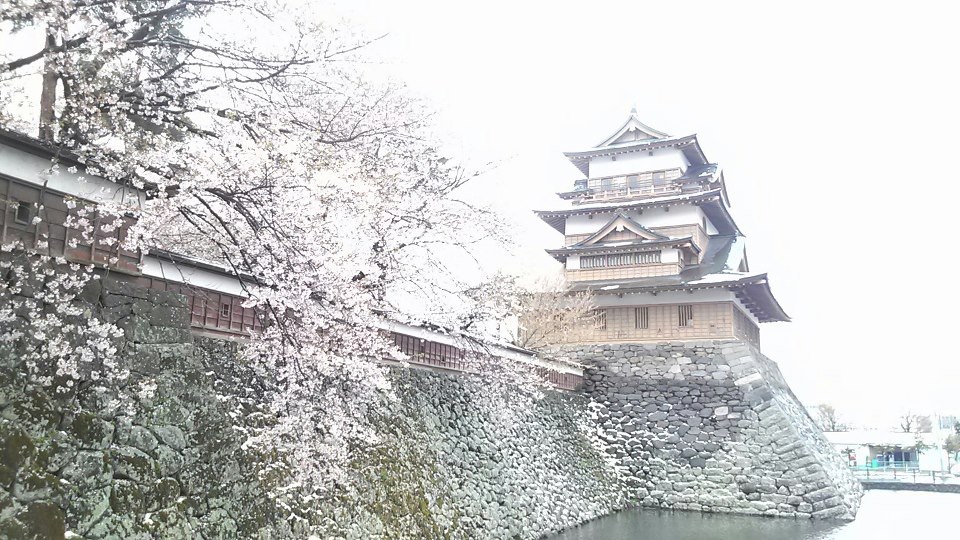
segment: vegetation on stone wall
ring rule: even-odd
[[[555,392],[531,393],[487,378],[394,368],[389,373],[394,391],[381,393],[377,402],[362,411],[377,439],[351,449],[345,477],[324,492],[290,486],[296,475],[288,458],[261,446],[246,444],[249,432],[275,420],[263,398],[266,380],[252,372],[235,342],[191,337],[181,297],[167,293],[141,290],[110,278],[83,300],[92,313],[102,312],[125,331],[118,344],[117,365],[131,373],[122,385],[114,379],[87,380],[68,393],[38,382],[17,364],[23,356],[5,348],[0,365],[0,481],[0,537],[33,538],[278,538],[315,536],[322,538],[424,538],[533,537],[601,515],[621,505],[619,487],[583,423],[585,400]]]

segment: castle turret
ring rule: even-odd
[[[566,275],[576,290],[590,290],[596,294],[598,308],[595,329],[578,335],[590,342],[689,340],[736,338],[759,345],[759,323],[790,320],[770,290],[766,274],[751,272],[747,261],[744,236],[730,214],[723,173],[718,165],[707,160],[695,134],[675,137],[641,123],[634,108],[623,125],[594,148],[564,154],[585,177],[574,182],[574,190],[558,194],[566,203],[565,208],[536,212],[543,220],[565,236],[564,246],[546,251],[565,266]]]

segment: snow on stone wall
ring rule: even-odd
[[[555,392],[536,400],[476,377],[417,370],[396,370],[393,379],[401,400],[386,406],[382,417],[395,431],[395,438],[358,466],[371,472],[357,488],[356,502],[335,507],[336,524],[321,537],[380,538],[535,538],[605,515],[622,507],[623,498],[611,463],[591,441],[586,398]],[[394,476],[390,483],[383,482],[380,475],[386,472]]]
[[[603,515],[622,506],[622,497],[609,459],[596,447],[588,417],[586,397],[550,392],[539,399],[477,377],[398,368],[392,374],[399,400],[384,399],[380,410],[370,412],[383,444],[359,453],[351,465],[354,483],[337,489],[323,500],[303,501],[292,513],[266,496],[268,459],[245,450],[240,429],[264,416],[257,411],[258,384],[236,361],[236,343],[190,336],[188,310],[181,297],[108,280],[93,282],[78,303],[124,328],[122,362],[132,370],[127,382],[95,381],[61,395],[24,376],[15,349],[0,355],[0,538],[306,538],[311,532],[323,538],[533,538]],[[143,395],[140,382],[148,380],[157,385],[152,395]],[[244,403],[244,412],[237,415],[236,402]]]
[[[863,489],[790,390],[775,364],[746,343],[734,341],[637,345],[617,344],[582,346],[567,351],[571,358],[588,365],[584,391],[593,398],[592,410],[600,433],[628,485],[628,503],[664,508],[776,516],[850,519],[854,518]]]
[[[243,430],[265,420],[256,401],[263,388],[237,361],[237,343],[192,336],[189,330],[189,313],[183,298],[173,293],[143,290],[113,279],[92,281],[76,301],[87,313],[117,324],[125,333],[116,345],[131,375],[126,381],[89,381],[64,393],[27,378],[15,345],[0,345],[0,538],[202,538],[303,538],[314,532],[321,538],[535,538],[635,504],[667,508],[800,517],[853,517],[862,488],[792,394],[774,363],[740,341],[652,345],[591,345],[570,349],[570,355],[588,366],[585,394],[547,392],[540,398],[477,376],[391,367],[396,399],[385,399],[369,414],[382,443],[357,453],[349,468],[353,479],[321,499],[299,501],[295,508],[283,508],[269,496],[270,460],[245,448]],[[16,300],[27,306],[41,274],[23,278]],[[143,393],[145,380],[157,389]]]

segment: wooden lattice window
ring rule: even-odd
[[[693,312],[693,305],[687,304],[677,305],[678,311],[678,327],[686,327],[693,326],[694,313]]]
[[[593,310],[594,328],[598,330],[606,330],[607,326],[607,314],[605,309],[597,309]]]
[[[19,201],[17,204],[14,219],[16,223],[27,225],[30,224],[31,212],[31,203],[24,201]]]
[[[637,307],[634,309],[635,319],[635,329],[649,329],[649,307]]]
[[[583,256],[580,260],[580,267],[584,269],[610,267],[630,266],[634,265],[655,264],[661,262],[661,251],[648,252],[620,253],[616,254],[589,256]]]

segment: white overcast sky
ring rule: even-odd
[[[561,245],[562,237],[530,212],[559,205],[555,192],[570,190],[579,173],[560,153],[595,145],[618,127],[634,104],[647,125],[675,135],[697,133],[708,158],[723,166],[736,220],[747,236],[751,270],[768,272],[773,290],[795,322],[762,326],[762,350],[778,363],[796,393],[808,406],[827,401],[852,420],[888,428],[905,409],[960,413],[960,352],[956,250],[960,226],[956,127],[960,121],[958,10],[948,2],[720,2],[641,0],[622,2],[394,0],[335,0],[334,11],[369,36],[387,34],[366,51],[374,70],[400,80],[437,111],[437,130],[453,151],[471,164],[501,163],[477,185],[513,224],[521,241],[515,257],[490,261],[516,273],[551,273],[559,267],[542,249]]]
[[[769,272],[772,288],[795,322],[763,325],[762,350],[777,361],[798,396],[809,405],[828,401],[849,418],[886,428],[901,410],[960,412],[960,346],[956,287],[957,189],[958,61],[957,12],[946,3],[824,2],[621,2],[423,1],[353,0],[338,8],[369,35],[388,34],[368,52],[438,111],[437,125],[454,149],[472,163],[503,162],[482,181],[515,224],[523,242],[516,260],[502,262],[511,269],[549,272],[554,263],[541,249],[560,245],[563,238],[529,211],[559,204],[553,193],[568,190],[579,173],[560,152],[594,145],[618,127],[634,104],[645,123],[672,134],[697,133],[708,158],[724,167],[735,218],[747,236],[751,269]]]

